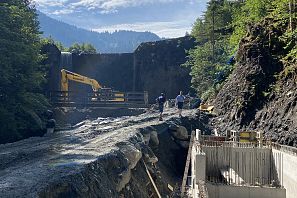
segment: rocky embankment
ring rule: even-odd
[[[214,102],[215,107],[218,117],[213,120],[215,127],[223,134],[228,130],[232,129],[239,130],[261,130],[265,132],[265,137],[286,145],[297,146],[297,121],[296,117],[297,109],[296,103],[297,99],[296,82],[296,65],[285,63],[279,59],[286,53],[285,48],[285,44],[282,40],[282,30],[278,27],[273,26],[268,20],[262,24],[250,27],[248,35],[241,41],[237,56],[238,63],[233,73],[217,96]]]
[[[137,116],[114,118],[99,118],[92,121],[88,120],[81,126],[72,130],[58,132],[50,136],[29,138],[15,143],[0,145],[0,173],[1,177],[0,184],[0,197],[127,197],[149,197],[153,191],[149,178],[145,170],[144,163],[146,164],[162,196],[166,197],[174,193],[167,186],[177,187],[182,177],[188,144],[188,135],[191,129],[200,128],[207,131],[207,118],[203,116],[197,117],[194,111],[186,111],[183,118],[178,118],[175,110],[166,110],[165,121],[158,122],[158,113],[150,112]]]

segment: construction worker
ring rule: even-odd
[[[163,120],[163,116],[164,104],[166,102],[166,98],[164,93],[160,93],[162,94],[156,99],[157,104],[158,102],[159,110],[160,114],[159,119],[161,121]]]
[[[176,98],[175,101],[175,106],[177,106],[179,115],[179,117],[182,117],[182,113],[183,105],[185,100],[185,96],[183,94],[181,90],[180,93]]]

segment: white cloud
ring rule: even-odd
[[[190,32],[191,30],[191,26],[188,21],[180,20],[181,21],[167,22],[153,22],[141,23],[123,24],[119,24],[110,26],[106,26],[98,28],[93,29],[93,31],[102,32],[108,31],[109,32],[113,32],[117,30],[126,30],[141,31],[141,32],[145,31],[149,31],[154,33],[161,37],[170,38],[180,37],[185,35],[186,32]]]
[[[152,31],[162,37],[170,38],[175,37],[184,36],[186,32],[190,32],[192,25],[198,16],[202,15],[203,10],[205,10],[207,0],[34,0],[37,4],[38,9],[55,18],[76,26],[101,32],[106,31],[112,32],[116,30]],[[164,13],[161,13],[157,16],[147,14],[148,12],[142,10],[147,8],[140,6],[152,5],[156,7],[156,11],[160,8],[166,8],[166,3],[172,3],[165,12],[161,9]],[[135,19],[130,17],[128,12],[127,15],[127,19],[120,18],[117,16],[123,16],[123,13],[127,13],[121,8],[129,8],[131,7],[135,7],[135,12],[133,16],[140,16]],[[119,13],[119,15],[108,15],[112,13]],[[143,21],[152,21],[150,22],[141,22]],[[157,22],[161,20],[164,22]],[[147,13],[144,15],[141,13]]]
[[[33,0],[33,2],[37,3],[38,6],[43,7],[61,7],[65,5],[68,1],[69,0]]]
[[[202,0],[75,0],[77,1],[71,0],[32,0],[37,3],[38,6],[43,8],[54,7],[58,7],[63,10],[65,9],[68,10],[73,10],[83,8],[90,10],[98,9],[103,13],[111,13],[115,12],[119,9],[122,8],[133,7],[151,4],[169,3],[176,2],[183,2],[191,4],[194,2],[198,2]],[[66,13],[68,12],[62,11],[60,12],[62,13]]]
[[[62,9],[60,10],[56,10],[51,13],[54,15],[63,15],[70,14],[74,12],[74,10],[70,9]]]

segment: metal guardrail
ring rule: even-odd
[[[272,148],[273,149],[281,151],[287,153],[292,154],[297,156],[297,148],[295,147],[293,147],[285,145],[281,145],[277,143],[271,142],[267,142],[266,144],[267,146]]]
[[[69,92],[59,91],[54,91],[49,93],[49,99],[52,104],[59,106],[74,106],[78,105],[85,106],[103,106],[107,105],[114,106],[128,106],[131,104],[142,106],[148,106],[148,92],[126,92],[126,93],[115,91],[107,90],[109,91],[101,91],[89,93],[77,92],[67,91]]]
[[[211,147],[227,147],[244,148],[255,148],[257,147],[257,143],[250,142],[248,143],[244,143],[232,141],[202,141],[201,144],[202,146]]]

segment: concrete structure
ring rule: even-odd
[[[186,94],[189,90],[191,83],[190,68],[181,67],[181,64],[185,63],[187,59],[187,55],[186,51],[195,47],[195,39],[188,36],[179,38],[162,40],[155,42],[142,43],[133,53],[109,54],[73,54],[61,52],[54,46],[48,46],[44,51],[48,52],[49,59],[47,63],[50,67],[49,78],[49,85],[48,90],[51,92],[60,90],[60,70],[64,68],[69,70],[89,77],[95,79],[104,86],[125,92],[132,91],[149,92],[149,102],[155,102],[155,98],[162,92],[166,93],[167,98],[175,98],[181,89]],[[78,92],[92,92],[90,87],[79,83],[70,83],[68,90]]]
[[[276,156],[281,156],[281,161],[278,161],[274,159],[274,162],[276,166],[280,166],[282,167],[282,171],[280,174],[278,171],[279,177],[283,185],[286,190],[286,198],[296,198],[297,196],[297,149],[295,148],[289,147],[287,146],[273,145],[272,150],[273,155]]]
[[[215,184],[207,183],[207,188],[209,193],[209,197],[212,198],[285,198],[286,196],[286,192],[284,189],[276,188],[259,187],[245,186],[234,186]]]
[[[295,198],[297,194],[297,149],[295,148],[270,143],[265,146],[255,143],[242,143],[231,141],[216,141],[223,138],[204,136],[199,135],[200,131],[198,129],[195,141],[196,141],[192,149],[191,158],[191,182],[189,182],[189,189],[188,193],[189,197],[198,198],[202,197],[219,198],[271,198]]]

